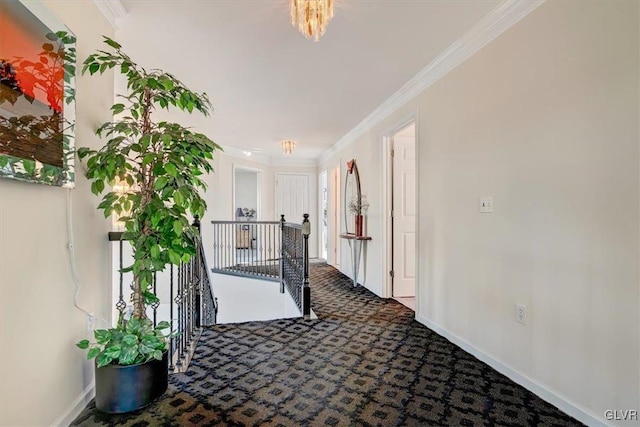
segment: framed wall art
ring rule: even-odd
[[[1,0],[0,5],[0,177],[72,188],[74,184],[75,73],[76,61],[75,36],[40,2],[22,2],[18,0]]]

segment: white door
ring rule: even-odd
[[[328,201],[329,217],[328,215],[329,231],[329,250],[327,262],[338,269],[340,264],[340,251],[341,217],[340,213],[341,191],[340,179],[341,177],[341,170],[339,165],[331,170],[328,186],[329,196]]]
[[[296,174],[276,174],[276,220],[280,220],[280,215],[285,214],[285,221],[300,224],[303,220],[303,214],[309,213],[309,176]]]
[[[328,175],[326,170],[319,175],[319,202],[320,210],[319,215],[320,221],[320,258],[326,261],[328,260],[328,219],[329,221],[328,212]]]
[[[396,135],[393,139],[393,239],[393,297],[408,297],[415,296],[415,268],[416,264],[415,251],[416,182],[415,169],[415,136],[402,136]]]

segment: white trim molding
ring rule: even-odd
[[[284,158],[278,157],[271,157],[267,155],[247,150],[247,151],[234,147],[224,145],[226,146],[222,146],[224,154],[228,156],[258,163],[269,166],[289,166],[312,167],[317,167],[317,160],[315,159],[291,157]],[[249,155],[245,154],[248,152],[252,153]]]
[[[489,354],[471,344],[462,338],[429,320],[427,318],[416,313],[416,320],[436,333],[488,365],[510,379],[577,420],[591,427],[606,427],[611,426],[601,418],[589,410],[576,403],[569,400],[558,391],[551,388],[531,378],[507,365]]]
[[[547,0],[507,0],[494,9],[467,32],[406,83],[397,91],[319,157],[318,164],[326,162],[332,155],[350,144],[396,110],[422,92],[511,27],[545,2]]]
[[[266,165],[270,165],[270,157],[259,153],[248,151],[244,151],[238,148],[230,146],[222,146],[223,154],[228,156],[255,162]],[[248,152],[252,154],[249,155],[245,154]]]
[[[271,158],[270,163],[271,166],[279,166],[296,167],[294,166],[303,167],[318,167],[317,159],[301,158]]]
[[[89,403],[95,397],[95,383],[93,380],[74,401],[67,407],[62,415],[51,424],[51,427],[69,426],[80,414]]]
[[[124,6],[120,0],[93,0],[93,2],[108,22],[114,29],[118,29],[119,25],[118,24],[119,19],[125,16],[127,12]]]
[[[392,162],[391,153],[393,137],[402,129],[412,124],[415,128],[414,143],[415,141],[415,157],[414,155],[416,179],[419,179],[419,154],[419,109],[415,109],[411,113],[399,120],[395,124],[380,135],[382,164],[380,190],[382,210],[382,236],[381,241],[382,279],[382,298],[393,298],[393,288],[390,274],[392,262],[392,233],[391,233],[393,218],[391,214],[391,208],[393,204],[391,187],[392,181]],[[418,303],[419,283],[419,263],[415,264],[415,302]],[[416,184],[415,205],[419,207],[419,186]],[[418,239],[416,239],[414,251],[417,260],[419,258],[419,250]],[[416,214],[415,227],[417,233],[419,229],[419,215]],[[414,311],[418,311],[417,305]]]

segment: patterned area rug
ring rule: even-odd
[[[353,288],[349,279],[325,263],[311,266],[312,307],[320,319],[311,321],[293,319],[214,326],[204,332],[189,370],[185,373],[172,375],[167,393],[157,402],[138,412],[116,416],[99,413],[92,402],[71,425],[80,426],[198,426],[223,425],[246,426],[574,426],[582,425],[414,320],[414,313],[395,301],[381,299],[362,287]]]

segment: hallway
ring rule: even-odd
[[[362,287],[352,288],[350,279],[325,264],[311,264],[312,306],[319,320],[288,319],[215,326],[204,332],[189,370],[184,374],[171,375],[169,389],[163,398],[138,413],[114,416],[98,413],[92,402],[71,425],[78,426],[184,426],[196,425],[297,426],[400,425],[469,426],[490,425],[575,426],[580,424],[414,320],[413,312],[394,300],[381,299]]]

